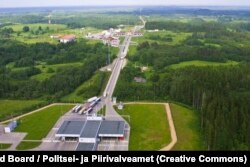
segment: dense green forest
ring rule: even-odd
[[[208,150],[250,150],[250,108],[248,103],[250,100],[250,65],[249,34],[243,32],[243,29],[239,30],[238,26],[229,30],[227,23],[197,21],[189,23],[162,21],[158,23],[154,21],[147,23],[146,29],[163,29],[177,32],[188,32],[192,34],[178,44],[172,44],[171,36],[167,35],[152,35],[139,42],[135,52],[130,53],[128,66],[123,70],[118,82],[114,95],[123,101],[135,101],[139,100],[158,101],[163,101],[167,100],[172,101],[179,102],[192,107],[197,111],[200,119],[200,126],[203,133],[206,146]],[[170,65],[182,62],[192,61],[193,60],[201,60],[206,62],[210,62],[210,66],[199,67],[194,64],[186,67],[173,69]],[[233,61],[242,62],[238,65],[212,66],[213,63],[228,61]],[[138,83],[134,81],[134,77],[141,77],[146,79],[146,83]],[[148,70],[142,72],[141,67],[148,67]]]
[[[70,93],[82,83],[90,78],[94,73],[98,69],[106,64],[106,59],[108,48],[100,43],[93,45],[87,44],[84,39],[74,43],[53,45],[48,43],[39,43],[30,45],[10,40],[0,40],[0,76],[1,80],[0,87],[0,98],[13,98],[30,99],[43,97],[50,101],[56,101],[61,97]],[[51,64],[69,63],[71,62],[82,62],[82,65],[78,66],[63,67],[59,68],[55,71],[51,68],[46,72],[54,74],[52,76],[42,81],[30,78],[42,72],[36,65],[42,64],[53,65]],[[14,63],[13,67],[9,68],[8,63]]]

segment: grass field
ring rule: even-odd
[[[42,105],[43,101],[37,100],[0,100],[0,121],[2,121],[11,118],[15,116],[20,115],[31,110],[38,107],[35,107],[41,105]]]
[[[183,68],[189,66],[218,66],[233,65],[237,65],[240,63],[233,61],[228,61],[225,63],[216,62],[212,62],[204,61],[195,60],[193,61],[187,61],[176,64],[175,64],[168,66],[168,68],[175,69]]]
[[[37,75],[32,76],[31,79],[35,79],[40,81],[45,80],[45,79],[50,77],[54,75],[59,68],[72,67],[80,66],[83,64],[79,62],[75,62],[77,63],[71,63],[61,64],[49,65],[43,64],[45,65],[37,65],[36,67],[40,69],[42,73],[41,73]],[[53,69],[54,72],[50,73],[48,73],[48,69],[51,69],[49,68]]]
[[[91,97],[100,95],[104,89],[108,80],[110,73],[104,72],[99,72],[99,71],[94,75],[89,80],[85,82],[76,89],[75,91],[68,95],[61,98],[61,101],[66,102],[82,102],[87,99]]]
[[[202,136],[200,131],[199,126],[198,114],[194,111],[184,107],[174,104],[170,104],[173,119],[177,135],[177,142],[173,149],[174,150],[204,150],[204,146],[202,140]]]
[[[61,30],[66,29],[66,25],[60,24],[54,24],[40,23],[36,23],[34,24],[19,24],[8,26],[5,27],[8,28],[12,28],[15,32],[22,31],[23,31],[23,27],[26,26],[28,26],[30,29],[30,31],[36,31],[39,27],[40,25],[42,29],[47,29],[45,28],[49,27],[49,30],[56,31],[57,31]]]
[[[42,143],[40,142],[29,142],[23,141],[15,148],[18,150],[27,150],[32,149],[37,147]]]
[[[15,130],[17,132],[24,132],[29,133],[25,136],[24,140],[41,140],[46,136],[57,121],[61,116],[70,110],[73,106],[74,105],[59,105],[57,106],[53,106],[43,110],[27,116],[20,119],[18,121],[19,124]],[[18,150],[31,149],[37,147],[42,142],[30,142],[22,141],[17,147]]]
[[[180,32],[176,33],[171,31],[159,31],[157,32],[145,32],[143,37],[135,37],[131,40],[138,43],[143,43],[141,42],[148,41],[150,43],[156,42],[160,44],[166,44],[166,43],[170,45],[175,45],[179,44],[189,36],[193,35],[190,33]],[[150,38],[153,36],[160,36],[161,38],[170,37],[174,40],[172,42],[168,42],[159,40],[154,40]]]
[[[0,150],[4,150],[9,148],[9,146],[10,148],[12,144],[0,143]]]
[[[168,124],[167,117],[164,105],[154,105],[135,104],[131,105],[125,105],[125,107],[123,111],[117,110],[122,115],[129,115],[130,117],[130,122],[127,116],[123,118],[127,119],[130,125],[131,129],[129,146],[129,150],[158,150],[170,143],[171,140],[169,127]]]
[[[32,75],[31,79],[35,79],[41,81],[46,79],[49,78],[54,75],[59,68],[73,67],[80,66],[83,64],[80,62],[66,63],[62,64],[58,64],[48,65],[44,62],[40,62],[40,64],[35,66],[35,67],[40,69],[41,71],[41,73],[33,76]],[[23,70],[27,69],[29,67],[20,67],[16,68],[14,67],[14,63],[12,62],[5,66],[8,68],[12,70],[12,71],[16,71]],[[49,69],[51,69],[54,71],[52,72],[48,72]]]
[[[61,116],[70,110],[73,106],[74,105],[59,105],[57,106],[53,106],[43,110],[30,115],[24,117],[19,119],[18,122],[19,123],[16,129],[14,130],[17,132],[24,132],[29,133],[25,136],[24,140],[40,140],[45,137],[54,125],[59,118]]]

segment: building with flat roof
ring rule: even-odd
[[[55,137],[59,137],[60,139],[64,141],[70,139],[74,139],[79,142],[78,146],[77,146],[76,150],[81,151],[79,150],[90,151],[96,150],[99,141],[103,138],[124,138],[125,134],[125,121],[121,121],[103,120],[102,117],[87,117],[87,119],[83,121],[64,121],[62,125],[60,127],[55,135]]]

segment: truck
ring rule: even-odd
[[[90,103],[96,100],[97,99],[96,95],[95,97],[90,98],[86,101],[89,103]]]
[[[82,107],[81,105],[78,105],[75,109],[74,113],[75,111],[76,113],[80,111]]]

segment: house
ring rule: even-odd
[[[62,37],[61,36],[60,41],[61,43],[65,43],[74,42],[76,40],[76,36],[74,35],[66,35]]]
[[[146,83],[146,79],[145,79],[141,77],[134,77],[134,81],[138,83]]]

